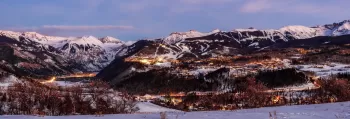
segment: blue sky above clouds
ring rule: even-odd
[[[171,32],[195,30],[203,32],[208,32],[216,28],[227,31],[238,28],[243,28],[254,27],[258,29],[276,29],[288,25],[299,25],[312,26],[335,22],[350,19],[350,13],[348,15],[350,0],[0,0],[0,29],[6,30],[23,31],[35,31],[46,35],[69,36],[80,36],[91,35],[99,37],[108,36],[112,36],[124,40],[135,40],[143,38],[156,38],[169,35]]]

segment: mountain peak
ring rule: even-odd
[[[93,40],[98,39],[96,37],[89,35],[91,36],[83,36],[80,38],[85,39],[95,39]]]
[[[37,39],[41,39],[45,38],[46,40],[46,36],[43,35],[36,32],[24,32],[21,34],[25,37]]]
[[[22,35],[20,33],[12,31],[0,30],[0,35],[7,36],[14,39],[18,40],[20,35]]]
[[[291,25],[289,26],[285,26],[279,29],[280,31],[284,31],[295,32],[295,33],[300,32],[315,32],[315,29],[313,28],[308,27],[299,25]]]
[[[122,41],[116,38],[109,36],[104,37],[99,39],[102,43],[121,43]]]
[[[214,33],[217,33],[215,32],[205,33],[199,32],[195,30],[190,30],[186,32],[172,32],[169,36],[164,38],[163,40],[165,43],[172,44],[178,42],[187,38],[201,37],[204,36]]]
[[[102,42],[95,37],[93,36],[82,36],[84,37],[70,38],[68,41],[68,43],[72,44],[85,45],[99,45],[99,46],[103,44]]]

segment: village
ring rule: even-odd
[[[317,87],[300,90],[273,90],[265,91],[255,94],[249,94],[244,92],[236,93],[227,93],[214,91],[210,91],[204,92],[194,91],[186,93],[185,92],[165,94],[161,95],[154,95],[146,94],[141,96],[139,95],[134,95],[136,100],[140,102],[150,102],[160,106],[186,111],[200,111],[223,110],[231,110],[252,108],[267,107],[271,106],[292,105],[316,104],[325,103],[332,103],[338,101],[337,97],[333,95],[322,94],[322,96],[315,96],[318,94]],[[250,96],[256,96],[257,94],[261,96],[253,98]]]
[[[249,60],[241,62],[237,62],[238,56],[222,56],[192,60],[185,60],[181,61],[159,57],[154,58],[150,57],[127,58],[125,61],[142,63],[146,68],[153,69],[160,69],[166,67],[171,67],[170,73],[190,77],[197,77],[202,74],[205,75],[218,69],[222,68],[226,68],[230,69],[229,76],[232,78],[245,76],[249,74],[255,74],[262,70],[279,70],[287,68],[294,68],[301,71],[305,71],[305,74],[313,81],[298,87],[286,87],[267,90],[263,90],[260,92],[254,92],[257,94],[249,94],[245,92],[226,93],[225,91],[202,91],[180,92],[156,95],[147,94],[143,95],[135,95],[135,99],[142,102],[150,102],[165,107],[188,111],[198,111],[221,110],[230,110],[250,108],[284,105],[316,104],[330,102],[334,102],[338,101],[337,97],[319,92],[320,85],[317,81],[320,77],[317,72],[313,73],[316,69],[324,71],[330,68],[339,68],[330,70],[328,76],[334,71],[339,71],[350,66],[327,62],[322,64],[312,65],[293,65],[291,60],[298,59],[301,55],[295,55],[289,59],[270,58],[255,60]],[[299,53],[310,52],[314,52],[301,49],[297,49]],[[251,96],[255,96],[260,94],[260,97],[256,97],[252,102]],[[264,103],[258,103],[254,101],[262,102]],[[214,97],[221,97],[220,99]]]
[[[261,90],[252,94],[245,92],[210,91],[200,91],[180,92],[176,92],[160,94],[139,94],[133,95],[134,99],[139,102],[149,102],[164,107],[187,111],[199,111],[222,110],[230,110],[252,108],[273,106],[286,105],[316,104],[321,103],[338,101],[337,97],[330,95],[323,94],[319,97],[315,96],[318,90],[321,86],[315,82],[311,83],[308,83],[309,87],[296,88],[288,87],[279,88],[267,90]],[[293,59],[298,59],[300,55],[294,53],[294,57],[290,57],[290,59],[285,59],[274,57],[264,57],[257,59],[247,56],[220,56],[198,59],[186,59],[179,60],[166,57],[129,57],[124,60],[127,62],[133,62],[142,64],[142,68],[138,67],[133,71],[140,72],[148,71],[146,69],[156,69],[171,68],[168,73],[179,75],[186,77],[197,77],[201,75],[206,75],[221,68],[225,68],[229,69],[229,77],[231,78],[242,77],[251,74],[255,74],[262,70],[278,70],[288,68],[296,68],[302,71],[307,71],[310,69],[318,69],[324,71],[324,68],[331,67],[339,67],[338,64],[331,63],[327,63],[316,65],[300,65],[296,66],[291,64]],[[74,78],[85,78],[94,77],[97,73],[79,73],[65,76],[53,76],[47,80],[40,82],[41,83],[50,86],[51,83],[72,82],[79,82],[82,81]],[[316,81],[319,77],[314,74],[309,76]],[[300,49],[296,49],[301,53],[307,52],[306,50]],[[253,99],[250,99],[255,96],[260,96]],[[348,67],[340,65],[343,68]],[[264,103],[258,103],[255,101],[262,102]]]
[[[165,67],[174,69],[170,71],[170,73],[189,77],[196,77],[200,74],[206,74],[211,71],[214,71],[221,68],[226,68],[230,69],[230,76],[237,77],[256,73],[260,70],[274,70],[292,67],[290,65],[291,61],[287,59],[274,58],[261,60],[257,61],[251,61],[247,63],[246,62],[242,63],[238,63],[234,61],[238,57],[224,56],[220,56],[216,57],[208,58],[192,60],[184,60],[180,61],[169,58],[159,57],[131,57],[124,60],[130,62],[136,62],[145,65],[146,69],[160,69]],[[138,70],[141,71],[146,71],[144,70]]]

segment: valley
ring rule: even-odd
[[[159,108],[166,110],[199,111],[236,110],[265,107],[314,104],[350,101],[350,77],[350,62],[349,57],[350,45],[350,29],[340,29],[349,25],[350,21],[346,20],[342,22],[313,27],[295,26],[287,26],[276,30],[240,29],[229,31],[214,30],[207,33],[203,33],[193,30],[186,32],[175,32],[166,37],[153,39],[143,39],[133,42],[126,42],[110,37],[97,38],[92,36],[74,37],[65,37],[47,36],[32,32],[22,32],[0,31],[0,60],[1,92],[0,97],[4,99],[1,105],[6,106],[10,104],[9,108],[4,108],[0,114],[31,114],[35,112],[27,107],[32,105],[37,110],[52,116],[75,114],[98,114],[135,113],[139,110],[138,105]],[[23,97],[34,98],[27,104],[18,100],[30,100]],[[59,105],[48,103],[55,100]],[[75,110],[63,110],[70,107]],[[22,107],[14,104],[19,102]],[[75,105],[74,109],[69,105]]]

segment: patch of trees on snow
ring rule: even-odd
[[[53,116],[66,115],[73,115],[77,114],[81,115],[94,114],[109,114],[130,113],[134,112],[138,109],[135,107],[135,102],[132,97],[124,93],[117,93],[109,90],[108,84],[101,82],[92,82],[94,83],[65,88],[54,88],[46,87],[42,85],[33,83],[16,83],[6,89],[1,89],[0,94],[0,114],[13,115],[31,115],[36,114]]]

